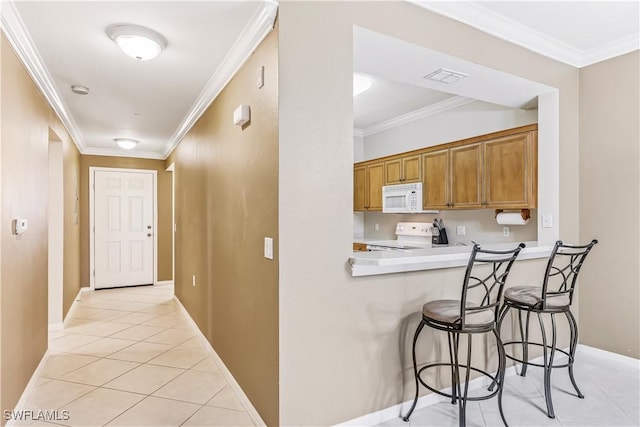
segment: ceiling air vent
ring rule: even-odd
[[[424,79],[436,81],[442,83],[449,84],[454,83],[468,76],[468,74],[443,68],[442,68],[424,76]]]

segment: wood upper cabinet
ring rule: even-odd
[[[457,208],[464,208],[469,209],[482,207],[482,143],[476,143],[454,147],[449,150],[450,166],[450,207]]]
[[[537,125],[528,125],[517,128],[502,131],[424,149],[378,159],[354,166],[354,210],[382,210],[382,185],[423,182],[423,209],[474,209],[481,208],[504,209],[524,209],[537,207]]]
[[[482,207],[482,153],[482,143],[476,143],[423,153],[423,209],[472,209]]]
[[[354,211],[382,211],[382,187],[384,184],[384,162],[365,165],[356,165],[354,168]]]
[[[449,149],[428,152],[422,155],[423,185],[423,208],[428,209],[445,209],[450,207],[449,190]]]
[[[354,211],[364,211],[366,203],[366,166],[354,166],[354,191],[353,195],[354,199]]]
[[[421,168],[421,154],[417,154],[403,157],[400,157],[385,161],[385,185],[401,184],[404,183],[420,182],[422,177]]]
[[[484,166],[483,171],[484,183],[483,187],[484,193],[484,205],[499,208],[520,208],[535,207],[537,203],[537,154],[537,132],[526,132],[485,141],[483,145]]]

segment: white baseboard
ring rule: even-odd
[[[65,327],[68,319],[70,319],[77,306],[76,302],[81,299],[81,294],[84,292],[88,292],[92,291],[90,287],[81,287],[78,292],[77,296],[76,296],[63,321],[63,328]]]
[[[32,375],[19,400],[15,407],[16,412],[17,411],[29,409],[26,406],[28,399],[31,395],[35,388],[40,375],[43,370],[46,363],[49,357],[49,353],[47,349],[44,354],[36,369]],[[16,420],[12,419],[7,421],[6,426],[8,427],[15,426]]]
[[[172,286],[174,285],[174,281],[172,280],[167,280],[163,281],[160,281],[156,282],[156,286],[163,286],[168,285]]]
[[[49,332],[54,331],[56,331],[64,329],[64,325],[61,321],[60,323],[50,324],[48,326],[48,330]]]
[[[185,308],[174,294],[174,299],[180,309],[187,318],[192,327],[197,334],[206,345],[209,352],[222,373],[225,377],[234,392],[250,417],[256,426],[266,426],[266,424],[263,420],[231,373],[222,360],[202,333]]]
[[[635,358],[604,350],[580,344],[579,344],[577,348],[577,353],[591,354],[633,368],[640,370],[640,360]]]

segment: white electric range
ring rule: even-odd
[[[407,222],[397,222],[395,233],[398,239],[391,240],[367,241],[367,250],[372,251],[397,251],[427,248],[432,246],[432,223]]]

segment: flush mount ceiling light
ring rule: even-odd
[[[72,85],[71,87],[71,91],[76,94],[82,95],[86,95],[89,94],[89,88],[86,87],[81,85]]]
[[[124,149],[133,149],[139,142],[138,140],[127,138],[114,138],[114,143],[115,141],[118,145],[118,146]]]
[[[368,77],[354,73],[353,78],[353,95],[354,97],[370,88],[372,85],[372,79]]]
[[[423,77],[424,79],[431,80],[443,83],[450,84],[458,81],[468,76],[468,74],[443,68],[441,68]]]
[[[136,25],[128,24],[114,24],[106,28],[106,33],[127,55],[139,60],[147,60],[155,58],[167,44],[166,38],[157,32],[148,28]]]

